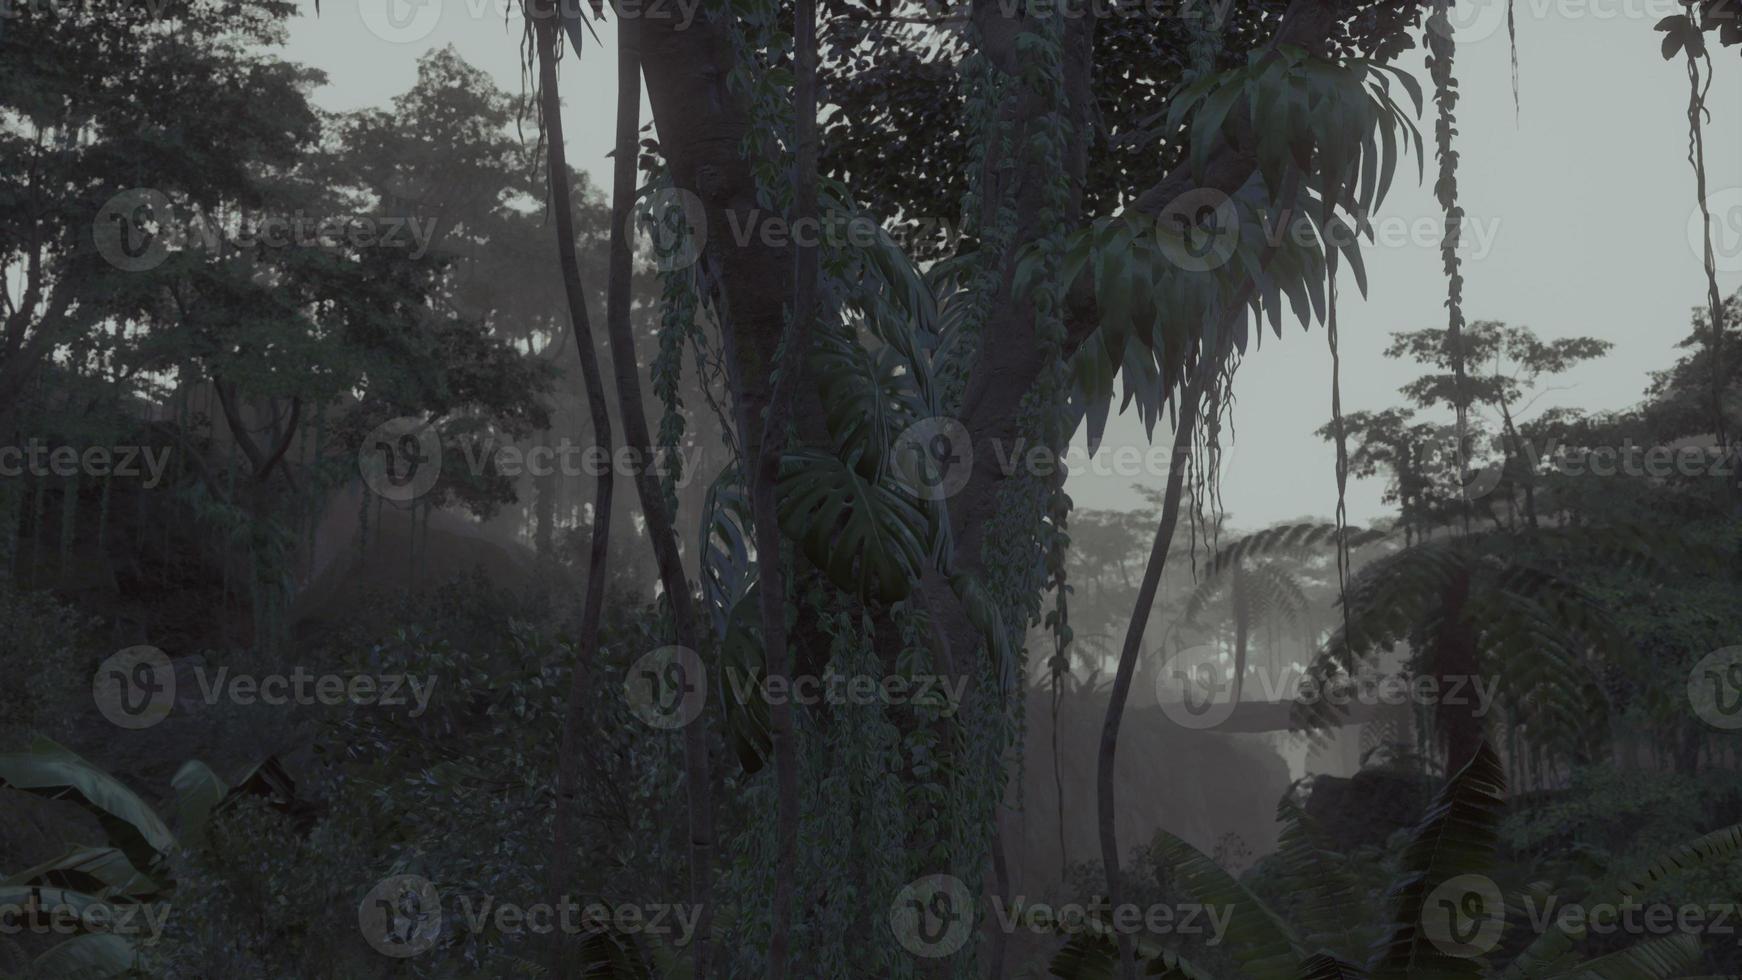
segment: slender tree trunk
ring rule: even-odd
[[[554,468],[548,472],[534,476],[533,481],[534,502],[533,509],[533,534],[535,554],[541,563],[554,561],[554,525],[557,478]],[[539,432],[539,446],[547,447],[551,439],[549,429]]]
[[[1250,627],[1250,606],[1244,562],[1237,562],[1233,570],[1231,587],[1235,633],[1235,655],[1232,697],[1236,705],[1240,704],[1247,662]]]
[[[701,643],[692,588],[686,578],[671,514],[651,462],[656,459],[643,405],[634,338],[630,321],[631,253],[627,229],[636,197],[640,95],[640,20],[621,16],[618,21],[619,82],[613,178],[613,213],[610,258],[610,286],[607,322],[620,412],[626,446],[638,462],[633,477],[664,590],[672,610],[679,645],[697,652]],[[709,952],[714,910],[712,902],[713,831],[708,730],[704,715],[684,727],[684,760],[688,802],[691,900],[698,912],[692,959],[694,980],[706,980],[709,974]]]
[[[535,43],[539,65],[540,104],[548,146],[548,206],[555,219],[560,267],[576,347],[581,361],[594,440],[606,457],[611,456],[611,424],[578,265],[569,173],[565,151],[557,67],[557,23],[553,10],[545,9],[546,16],[534,17]],[[588,700],[588,668],[597,655],[612,505],[613,475],[607,468],[596,481],[588,571],[576,661],[573,667],[558,756],[553,851],[547,886],[552,903],[561,903],[569,886],[578,811],[579,760]],[[575,965],[566,955],[566,934],[557,929],[551,949],[553,976],[573,977]]]
[[[818,252],[815,243],[798,246],[791,321],[757,456],[752,497],[758,573],[759,606],[769,683],[786,689],[792,669],[786,626],[786,588],[776,496],[782,455],[789,435],[793,400],[804,369],[817,302]],[[793,713],[790,699],[780,698],[770,704],[770,728],[777,783],[776,858],[768,976],[773,980],[784,980],[790,973],[790,940],[800,807]],[[816,49],[816,0],[798,0],[795,15],[795,103],[797,191],[795,225],[817,221]],[[744,420],[753,427],[758,419]]]
[[[1108,705],[1100,744],[1097,778],[1098,820],[1102,857],[1108,884],[1108,897],[1115,916],[1123,901],[1124,891],[1120,868],[1114,806],[1114,766],[1119,729],[1141,648],[1142,638],[1155,598],[1179,516],[1184,474],[1188,464],[1202,396],[1216,374],[1217,357],[1205,350],[1189,385],[1182,387],[1171,462],[1161,516],[1126,635]],[[1130,935],[1122,933],[1118,936],[1123,976],[1128,980],[1137,980],[1135,953]]]

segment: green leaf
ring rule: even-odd
[[[1557,976],[1554,980],[1666,980],[1671,977],[1677,977],[1700,964],[1703,958],[1703,951],[1698,936],[1691,933],[1680,933],[1647,941],[1586,962],[1573,970]]]
[[[1449,880],[1466,875],[1485,875],[1492,867],[1504,805],[1505,776],[1496,753],[1484,741],[1471,760],[1450,779],[1422,818],[1402,859],[1403,876],[1390,889],[1394,908],[1390,931],[1379,947],[1372,970],[1374,980],[1422,980],[1480,978],[1485,974],[1481,957],[1456,957],[1442,950],[1424,934],[1423,915],[1431,892]]]
[[[188,760],[178,771],[171,781],[177,795],[179,827],[183,841],[191,848],[204,845],[206,828],[211,814],[227,796],[230,787],[208,766],[197,760]]]
[[[927,550],[923,542],[929,527],[927,516],[914,499],[902,491],[867,480],[852,466],[833,455],[808,448],[785,456],[779,492],[780,523],[785,534],[799,543],[810,560],[824,570],[834,585],[846,591],[892,603],[906,597],[925,569]]]
[[[120,850],[110,847],[74,847],[58,857],[0,880],[0,885],[9,886],[41,885],[94,894],[117,894],[136,898],[152,895],[161,891],[161,886],[134,867]]]
[[[1288,925],[1227,871],[1186,842],[1164,830],[1157,833],[1154,844],[1159,864],[1167,870],[1167,879],[1193,900],[1229,913],[1223,943],[1242,968],[1242,975],[1253,980],[1293,980],[1303,955],[1302,945]]]
[[[1604,904],[1619,905],[1625,900],[1648,893],[1662,882],[1672,879],[1687,871],[1730,859],[1742,851],[1742,824],[1735,824],[1696,839],[1667,853],[1636,872],[1629,873],[1600,887],[1583,904],[1588,907]],[[1500,980],[1522,980],[1537,976],[1560,961],[1572,947],[1574,939],[1566,930],[1552,929],[1541,933],[1502,973]]]
[[[176,839],[158,815],[137,794],[72,751],[47,738],[39,736],[25,752],[0,754],[0,788],[12,788],[50,799],[63,799],[76,803],[97,817],[112,844],[119,848],[136,868],[149,868],[163,854],[176,846]]]
[[[135,954],[132,942],[116,934],[94,933],[74,937],[51,948],[36,959],[33,965],[38,975],[65,978],[69,980],[91,980],[125,975],[135,967]]]

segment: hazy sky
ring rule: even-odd
[[[1611,410],[1639,402],[1649,372],[1672,364],[1692,307],[1704,302],[1704,278],[1690,226],[1696,215],[1693,177],[1685,158],[1687,82],[1683,63],[1660,60],[1655,21],[1681,8],[1671,0],[1517,0],[1523,107],[1515,122],[1503,0],[1459,0],[1460,118],[1468,317],[1528,325],[1546,338],[1591,334],[1616,344],[1610,356],[1554,382],[1566,388],[1537,400],[1535,411],[1559,405]],[[1330,361],[1323,329],[1304,331],[1285,322],[1284,336],[1249,354],[1236,381],[1235,442],[1224,476],[1224,502],[1236,525],[1252,527],[1307,514],[1328,516],[1335,504],[1334,458],[1313,432],[1330,418]],[[295,23],[289,56],[329,73],[316,101],[333,110],[380,105],[411,86],[418,57],[448,43],[511,92],[519,91],[521,22],[504,16],[505,0],[438,0],[401,30],[383,10],[418,11],[401,0],[360,0],[355,4],[331,3]],[[1420,186],[1413,165],[1403,170],[1378,223],[1382,241],[1365,245],[1371,295],[1363,302],[1347,280],[1341,312],[1344,411],[1400,404],[1396,390],[1415,370],[1381,356],[1391,332],[1444,325],[1439,209],[1432,195],[1432,160]],[[1718,56],[1706,150],[1720,254],[1720,284],[1727,296],[1742,285],[1742,61],[1733,49]],[[562,83],[571,162],[608,187],[615,77],[612,24],[596,27],[603,44],[569,56]],[[1131,483],[1161,484],[1162,474],[1126,475],[1106,465],[1077,472],[1070,485],[1079,507],[1128,507],[1139,502]],[[1383,513],[1378,481],[1351,485],[1349,514],[1357,524]],[[1140,424],[1129,416],[1111,421],[1105,446],[1147,445]],[[1419,51],[1403,64],[1425,80]],[[1422,128],[1431,148],[1431,119]]]

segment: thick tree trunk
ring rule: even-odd
[[[1471,760],[1486,737],[1486,722],[1471,691],[1480,670],[1475,628],[1468,620],[1467,609],[1472,587],[1472,576],[1469,568],[1463,568],[1448,583],[1442,597],[1443,624],[1435,641],[1433,667],[1441,692],[1459,691],[1462,695],[1455,704],[1449,698],[1437,706],[1435,714],[1439,736],[1446,753],[1446,772],[1455,773]]]
[[[631,255],[627,229],[636,197],[641,70],[640,48],[641,26],[655,21],[621,17],[618,22],[619,84],[614,161],[609,310],[607,320],[620,411],[626,444],[638,462],[633,477],[662,583],[673,613],[678,644],[694,652],[702,646],[693,592],[684,571],[673,521],[652,464],[655,454],[644,410],[630,314]],[[713,909],[712,894],[713,844],[712,784],[707,725],[704,715],[684,727],[684,759],[688,801],[691,900],[699,912],[692,954],[692,980],[705,980],[709,975]]]
[[[800,246],[793,292],[792,321],[785,350],[787,360],[775,385],[756,462],[752,496],[758,572],[759,607],[769,683],[786,690],[792,670],[786,625],[786,581],[776,495],[782,455],[789,436],[793,399],[803,375],[817,303],[818,249],[814,243]],[[800,809],[798,764],[791,699],[778,698],[769,706],[772,749],[776,769],[777,795],[776,857],[769,962],[770,980],[784,980],[791,973],[790,946]],[[797,193],[795,224],[817,220],[816,0],[798,0],[794,26],[796,68],[795,102]]]

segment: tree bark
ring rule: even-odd
[[[578,262],[572,196],[564,141],[557,67],[557,22],[553,16],[533,17],[541,110],[547,142],[548,205],[556,224],[559,263],[576,347],[580,358],[595,443],[608,458],[611,452],[611,425]],[[587,669],[597,655],[606,567],[614,477],[607,469],[596,481],[588,571],[576,660],[572,671],[557,763],[557,794],[553,833],[553,852],[547,883],[551,901],[560,905],[569,886],[578,810],[579,758],[589,692]],[[560,978],[574,976],[574,964],[566,954],[567,936],[561,929],[554,932],[550,955],[553,975]]]
[[[1120,868],[1115,820],[1114,767],[1119,729],[1132,682],[1144,632],[1154,602],[1179,515],[1184,473],[1189,459],[1202,395],[1215,374],[1218,359],[1205,351],[1189,385],[1181,390],[1171,461],[1161,515],[1132,616],[1130,620],[1110,696],[1099,747],[1097,777],[1098,826],[1110,905],[1116,913],[1123,901],[1124,891]],[[1129,935],[1121,932],[1118,937],[1123,977],[1136,980],[1137,971],[1134,947]]]
[[[752,497],[757,557],[759,605],[769,683],[786,690],[792,670],[786,625],[786,585],[776,496],[782,455],[789,435],[793,399],[803,374],[817,302],[818,251],[815,243],[798,246],[791,321],[784,361],[775,384],[756,463]],[[769,706],[772,749],[776,769],[777,797],[776,857],[769,962],[770,980],[785,980],[791,971],[790,948],[798,829],[801,818],[793,714],[790,698],[776,698]],[[816,79],[817,49],[815,0],[798,0],[795,15],[795,122],[797,137],[795,225],[817,220],[817,184]]]
[[[664,590],[671,605],[679,645],[698,652],[701,645],[694,595],[684,571],[671,513],[651,463],[656,458],[644,410],[630,314],[631,255],[627,229],[636,197],[641,68],[640,47],[642,25],[661,22],[621,16],[618,21],[619,84],[613,178],[613,215],[610,260],[610,287],[607,323],[625,443],[636,463],[633,477]],[[713,910],[712,895],[713,842],[712,785],[707,726],[704,715],[684,727],[684,758],[688,804],[691,900],[699,912],[691,959],[693,980],[706,980],[709,974]]]

